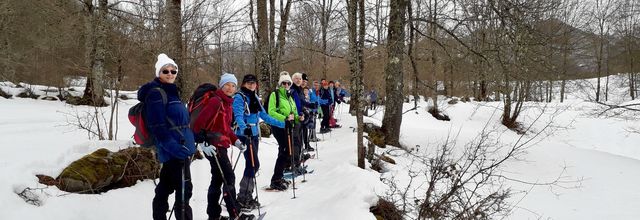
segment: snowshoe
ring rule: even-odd
[[[237,220],[252,220],[256,219],[255,215],[251,214],[248,214],[242,213],[236,218],[234,219]]]
[[[244,200],[240,201],[240,199],[238,202],[241,208],[241,209],[246,210],[253,210],[259,208],[261,205],[258,201],[252,198],[253,199]]]

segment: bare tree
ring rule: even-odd
[[[273,80],[272,79],[270,64],[270,42],[269,21],[267,15],[267,0],[256,0],[257,22],[257,30],[256,34],[257,44],[258,63],[256,69],[259,69],[259,74],[261,81],[261,91],[263,95],[268,95],[274,88],[272,84]]]
[[[86,44],[90,66],[90,71],[88,76],[83,99],[85,103],[94,106],[105,106],[107,105],[104,99],[104,79],[106,72],[105,64],[107,44],[107,33],[109,24],[107,20],[108,10],[108,4],[107,0],[100,0],[97,10],[95,9],[92,0],[85,0],[84,2],[87,15],[87,20],[88,40]]]
[[[385,141],[387,145],[400,146],[399,140],[400,128],[402,122],[403,90],[403,67],[405,42],[405,30],[407,1],[403,0],[391,0],[390,5],[390,10],[387,49],[387,63],[385,68],[386,86],[386,92],[385,111],[382,128],[385,132]]]
[[[594,21],[593,23],[597,38],[595,42],[594,52],[596,61],[596,73],[597,81],[595,98],[597,103],[601,98],[601,79],[607,60],[606,62],[605,48],[608,43],[608,38],[611,26],[614,21],[615,14],[619,9],[619,5],[615,3],[618,0],[595,0],[591,6],[590,13]]]
[[[614,26],[622,41],[624,54],[624,69],[627,74],[628,79],[629,91],[632,100],[637,98],[638,90],[637,80],[638,81],[635,63],[638,59],[638,48],[640,44],[640,40],[636,37],[640,31],[640,1],[625,0],[623,1],[619,1],[620,7],[618,16],[619,22],[615,22]]]
[[[363,139],[363,133],[364,125],[363,120],[364,100],[362,99],[364,92],[363,79],[363,75],[362,73],[364,65],[363,57],[365,21],[364,16],[364,0],[348,0],[347,3],[349,36],[349,63],[351,75],[351,87],[352,91],[351,104],[357,106],[354,108],[357,121],[357,155],[358,167],[365,169],[365,149]]]

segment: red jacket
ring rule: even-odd
[[[232,104],[234,99],[224,94],[224,92],[220,89],[215,92],[215,96],[211,97],[201,111],[198,117],[207,120],[197,120],[192,129],[198,131],[202,128],[210,128],[205,130],[212,133],[220,133],[221,137],[217,140],[209,139],[208,142],[217,147],[229,148],[231,144],[233,144],[238,139],[231,127],[233,116],[233,111]]]

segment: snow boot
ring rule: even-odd
[[[304,150],[308,151],[306,152],[312,152],[316,150],[309,145],[306,145]]]
[[[273,190],[283,191],[287,190],[288,186],[287,181],[283,180],[276,180],[271,182],[270,188],[275,189]]]

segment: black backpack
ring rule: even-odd
[[[269,102],[271,94],[270,94],[264,98],[263,103],[264,110],[268,113],[269,107]],[[278,109],[280,105],[280,97],[279,92],[275,91],[271,93],[275,93],[276,103],[276,109]]]

